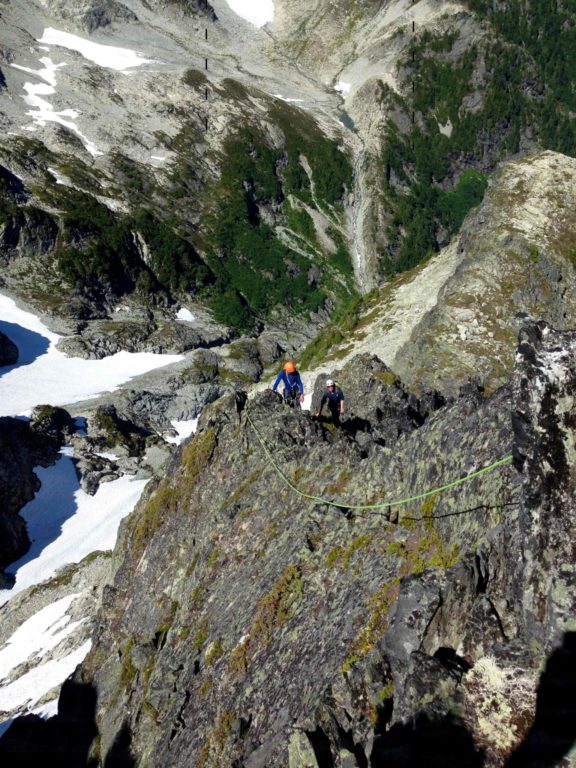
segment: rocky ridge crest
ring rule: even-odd
[[[522,332],[513,382],[486,398],[472,387],[445,405],[412,396],[383,364],[367,357],[337,374],[349,389],[349,425],[340,431],[285,408],[270,392],[259,395],[244,407],[228,397],[204,411],[199,430],[160,487],[126,523],[114,556],[116,575],[105,596],[94,649],[74,680],[78,686],[98,690],[95,718],[100,733],[94,759],[131,754],[134,760],[176,764],[270,766],[375,765],[408,755],[414,764],[445,765],[446,742],[438,743],[439,733],[452,738],[449,755],[469,765],[501,766],[534,738],[544,753],[559,748],[547,725],[556,704],[546,700],[546,716],[535,710],[543,663],[569,647],[574,596],[570,581],[571,543],[564,530],[571,516],[574,333],[558,333],[541,323]],[[513,454],[514,463],[401,507],[369,511],[354,510],[349,504],[402,498],[467,475],[504,457]],[[303,492],[341,503],[340,509],[295,494],[286,481]],[[415,418],[404,422],[406,406]],[[566,731],[564,751],[572,744]]]

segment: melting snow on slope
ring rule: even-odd
[[[19,627],[0,650],[0,681],[5,680],[13,669],[29,659],[43,655],[48,651],[54,648],[82,623],[81,621],[71,622],[66,612],[72,603],[80,594],[72,594],[58,600],[40,610]]]
[[[101,360],[90,360],[68,357],[56,349],[55,343],[61,338],[51,331],[35,316],[18,308],[13,300],[0,294],[0,330],[12,340],[19,349],[20,355],[17,365],[0,368],[0,416],[29,415],[33,407],[40,403],[63,405],[85,399],[116,388],[135,376],[182,359],[182,355],[160,355],[149,353],[135,353],[121,352]]]
[[[64,680],[73,673],[76,668],[85,658],[91,647],[91,641],[89,640],[67,656],[60,659],[50,661],[34,668],[0,690],[0,710],[10,711],[16,708],[26,706],[29,710],[38,702],[40,698],[57,686],[61,685]]]
[[[254,25],[258,27],[262,27],[267,23],[273,21],[274,11],[274,4],[273,0],[226,0],[227,3],[234,12]]]
[[[38,42],[47,45],[54,45],[78,52],[87,59],[103,67],[119,71],[123,71],[152,62],[154,60],[145,58],[142,54],[129,49],[100,44],[90,41],[69,33],[47,27]]]
[[[10,65],[14,68],[35,75],[45,82],[37,83],[26,82],[23,87],[26,94],[23,98],[26,104],[33,108],[26,113],[33,118],[35,124],[43,127],[48,122],[55,122],[67,128],[76,134],[84,144],[88,152],[94,156],[102,155],[95,144],[82,134],[74,121],[79,117],[79,111],[72,109],[68,109],[56,112],[51,104],[42,97],[56,94],[56,71],[66,64],[54,64],[49,57],[42,57],[39,62],[44,65],[44,69],[36,70],[14,64]]]
[[[32,543],[30,550],[20,559],[6,568],[6,572],[16,574],[16,583],[12,589],[0,591],[0,606],[23,589],[51,578],[58,570],[68,564],[78,562],[93,551],[111,550],[115,544],[118,527],[122,518],[131,513],[140,497],[148,480],[138,480],[125,475],[116,480],[101,484],[94,496],[87,495],[80,487],[72,459],[72,449],[66,448],[61,451],[62,455],[54,466],[47,468],[38,467],[34,470],[41,482],[41,487],[34,499],[18,513],[26,520],[29,537]]]

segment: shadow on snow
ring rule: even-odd
[[[5,374],[15,369],[32,363],[48,351],[50,344],[50,340],[40,334],[25,328],[17,324],[0,320],[0,331],[5,335],[18,347],[19,353],[18,362],[12,365],[0,367],[0,377]]]
[[[18,572],[22,567],[38,558],[45,549],[61,536],[63,524],[75,514],[78,508],[75,496],[80,487],[73,461],[69,455],[62,455],[55,464],[47,468],[38,467],[34,470],[41,482],[41,487],[34,498],[19,513],[25,519],[31,544],[30,549],[18,560],[11,564],[5,569],[7,574],[18,576]]]

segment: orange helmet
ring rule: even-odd
[[[284,371],[288,373],[292,373],[296,370],[296,366],[295,365],[292,361],[289,361],[284,364]]]

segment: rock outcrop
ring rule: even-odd
[[[356,372],[366,402],[354,404],[350,387],[350,429],[337,430],[288,409],[270,392],[263,393],[239,412],[231,396],[204,411],[197,436],[183,450],[181,467],[174,466],[144,507],[125,526],[115,557],[120,569],[106,596],[97,643],[76,682],[98,688],[97,719],[103,760],[122,730],[136,758],[177,765],[204,764],[287,765],[297,753],[313,754],[324,741],[339,761],[370,753],[391,688],[390,663],[376,652],[403,576],[429,567],[448,568],[499,519],[506,494],[519,493],[512,471],[495,472],[461,485],[457,491],[399,508],[350,510],[350,503],[374,505],[386,498],[397,499],[462,476],[496,459],[512,438],[509,416],[510,391],[503,392],[486,401],[469,392],[452,405],[431,409],[411,405],[422,418],[407,422],[406,409],[409,397],[384,366],[368,358],[338,377],[344,382]],[[304,493],[336,501],[340,507],[301,497],[289,489],[282,474]],[[369,418],[380,425],[380,441],[365,439]],[[278,468],[271,466],[268,451],[272,452]]]
[[[88,755],[99,764],[122,758],[136,764],[272,766],[480,766],[559,765],[576,739],[571,725],[570,678],[573,655],[574,586],[570,529],[575,468],[573,449],[576,333],[554,331],[542,322],[522,329],[513,381],[487,398],[473,385],[443,405],[433,393],[417,399],[375,358],[362,358],[336,374],[348,393],[348,419],[341,430],[284,406],[270,390],[248,401],[229,395],[204,410],[197,434],[183,449],[160,484],[125,523],[113,558],[115,575],[105,592],[93,649],[73,680],[85,701],[98,734]],[[22,735],[9,730],[2,744]]]
[[[4,334],[0,332],[0,367],[14,364],[18,361],[19,351],[16,345]]]
[[[502,164],[491,181],[481,205],[466,217],[458,237],[430,261],[390,281],[367,299],[354,324],[342,330],[338,325],[325,335],[322,360],[313,359],[313,364],[327,366],[342,365],[360,352],[374,352],[413,390],[437,389],[445,396],[454,396],[467,380],[474,377],[490,393],[506,381],[513,369],[517,335],[525,321],[542,319],[561,331],[576,327],[576,273],[573,256],[576,245],[576,161],[554,152],[541,152]]]
[[[34,412],[30,423],[7,417],[0,418],[0,497],[2,501],[2,508],[0,514],[0,567],[4,567],[25,553],[30,545],[26,529],[26,523],[18,514],[19,510],[33,498],[40,485],[38,479],[33,470],[37,466],[48,466],[55,462],[64,439],[71,427],[70,415],[62,409],[49,406],[39,406]]]

